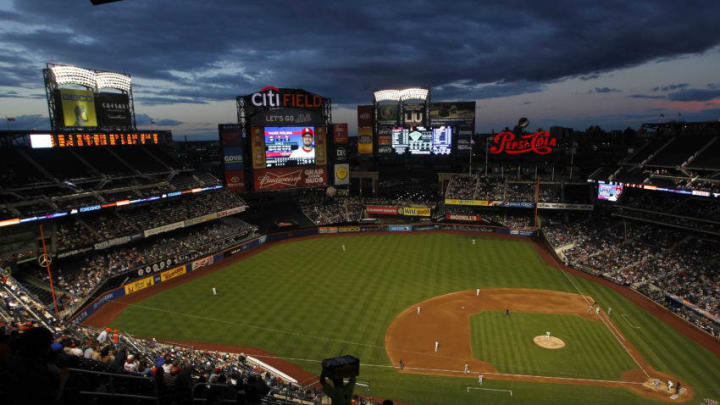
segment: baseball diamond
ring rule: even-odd
[[[572,272],[556,263],[539,243],[520,237],[442,232],[427,232],[410,234],[318,235],[268,244],[235,258],[109,303],[84,323],[91,325],[111,325],[135,335],[240,351],[262,350],[262,358],[277,364],[292,364],[299,378],[319,374],[321,359],[349,352],[361,359],[361,375],[371,382],[372,395],[417,404],[468,403],[494,392],[466,389],[467,384],[477,384],[478,374],[484,375],[483,388],[512,391],[514,395],[492,396],[493,403],[607,403],[640,404],[671,400],[666,385],[653,386],[652,379],[679,381],[684,389],[674,403],[717,395],[719,359],[655,316],[662,316],[660,309],[631,291]],[[533,344],[533,337],[546,334],[549,330],[568,345],[560,350],[545,350]],[[613,313],[631,315],[635,326],[605,313],[605,305],[613,307]],[[589,301],[603,304],[599,315],[587,311]],[[215,285],[222,294],[215,296],[208,292]],[[434,340],[439,342],[438,352],[433,351]]]

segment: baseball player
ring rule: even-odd
[[[612,308],[609,307],[608,310],[607,315],[610,316],[612,311]]]
[[[478,287],[476,290],[476,296],[479,296],[480,290]]]
[[[439,345],[439,341],[437,340],[435,340],[434,347],[434,351],[437,352],[438,352]]]
[[[673,382],[670,380],[669,379],[667,383],[668,389],[669,390],[667,391],[672,392]]]
[[[421,309],[421,307],[419,306],[417,306],[417,315],[420,315]]]
[[[404,369],[404,363],[402,359],[399,362],[399,369],[402,370]]]
[[[483,375],[481,374],[479,374],[478,379],[478,383],[481,384],[483,383]]]
[[[598,305],[595,310],[596,315],[599,315],[600,310],[600,306]]]
[[[212,289],[213,295],[215,295],[216,297],[217,293],[216,289],[214,286]]]
[[[469,369],[469,364],[467,363],[465,363],[464,368],[464,372],[465,374],[469,374],[470,370]]]
[[[505,310],[505,316],[508,317],[510,316],[510,310],[509,308]]]
[[[546,331],[546,340],[549,342],[550,341],[551,333],[550,331]]]
[[[659,389],[660,381],[659,379],[655,378],[653,381],[655,391]]]
[[[345,252],[346,250],[346,248],[344,244],[342,246],[342,251]]]
[[[476,243],[475,239],[473,239],[472,242],[473,245],[477,244]]]

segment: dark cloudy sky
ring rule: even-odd
[[[15,128],[49,127],[41,70],[49,61],[132,74],[139,123],[149,127],[151,120],[179,136],[216,137],[217,123],[235,121],[234,96],[251,93],[268,85],[302,88],[334,99],[334,122],[349,122],[352,134],[356,128],[355,105],[370,103],[373,89],[431,86],[433,100],[477,100],[477,131],[484,132],[510,126],[521,116],[528,116],[532,127],[567,126],[583,129],[594,123],[613,130],[646,122],[679,117],[688,120],[715,120],[720,118],[720,1],[578,1],[386,1],[340,2],[336,1],[128,0],[93,8],[89,0],[0,0],[0,116],[16,117]]]

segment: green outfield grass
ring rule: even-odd
[[[472,402],[552,404],[559,403],[606,404],[634,404],[657,403],[639,397],[624,389],[501,381],[488,381],[483,387],[513,389],[513,398],[478,391],[466,392],[465,387],[475,382],[461,378],[399,374],[385,366],[390,364],[384,348],[384,337],[387,328],[398,313],[420,301],[439,295],[468,289],[506,287],[547,289],[587,294],[595,298],[603,307],[612,306],[615,324],[657,370],[680,376],[694,387],[697,399],[707,398],[720,399],[720,361],[713,355],[611,290],[589,281],[569,275],[545,265],[530,243],[479,236],[417,233],[396,235],[328,237],[284,243],[216,272],[151,297],[125,310],[110,326],[142,336],[258,347],[286,358],[311,372],[320,374],[319,360],[341,354],[353,354],[361,359],[361,380],[369,381],[373,395],[419,404],[463,404]],[[619,365],[626,361],[606,352],[597,356],[611,356]],[[217,287],[220,296],[211,295],[211,287]],[[498,351],[506,350],[499,342]]]
[[[616,380],[620,379],[623,372],[638,367],[603,323],[586,320],[576,315],[563,315],[513,312],[511,316],[506,317],[503,312],[487,311],[470,316],[470,320],[473,357],[490,363],[497,368],[499,372],[517,374]],[[564,348],[555,350],[541,348],[533,342],[533,336],[544,335],[547,330],[567,344]]]

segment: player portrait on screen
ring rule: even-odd
[[[307,161],[314,160],[315,156],[314,143],[314,132],[312,128],[307,127],[302,130],[302,145],[297,149],[292,151],[289,157],[290,160]]]

